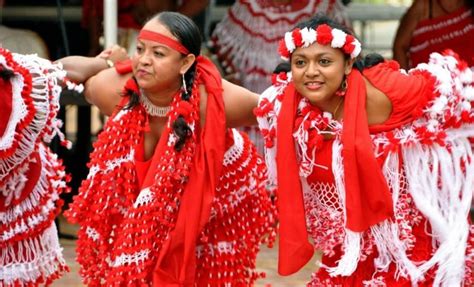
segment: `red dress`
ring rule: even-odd
[[[122,102],[108,121],[95,144],[95,149],[91,155],[89,176],[82,184],[78,194],[66,215],[69,219],[80,224],[77,245],[78,260],[84,282],[89,285],[139,286],[249,286],[263,274],[255,270],[255,262],[260,243],[266,241],[273,228],[274,209],[265,184],[265,166],[247,137],[234,130],[226,129],[221,82],[217,69],[206,58],[198,57],[195,85],[189,101],[182,100],[179,93],[174,97],[166,124],[150,160],[144,162],[143,151],[144,133],[149,129],[147,112],[141,104],[129,109],[123,108],[131,98],[125,96]],[[171,126],[178,114],[185,119],[193,131],[181,150],[174,149],[176,138]],[[206,115],[208,119],[202,127],[199,120],[199,85],[205,86],[207,93]],[[140,93],[136,84],[131,78],[127,83],[124,90]]]
[[[322,250],[323,256],[319,271],[312,276],[309,286],[430,286],[434,284],[446,286],[472,286],[474,255],[474,227],[467,218],[472,197],[472,176],[474,169],[471,149],[466,138],[473,135],[474,114],[471,97],[472,71],[461,63],[454,53],[447,51],[443,55],[439,54],[425,66],[404,73],[394,61],[388,61],[364,70],[362,75],[375,87],[386,95],[392,103],[392,113],[384,123],[369,126],[363,121],[365,114],[365,101],[355,103],[354,99],[366,99],[365,80],[354,69],[349,76],[342,124],[320,111],[297,93],[291,81],[278,81],[263,94],[255,113],[265,139],[270,182],[278,184],[280,227],[279,272],[283,275],[293,274],[308,262],[315,250]],[[392,210],[390,215],[358,230],[349,224],[357,217],[364,225],[381,211],[386,209]],[[390,199],[389,204],[371,204],[365,202],[385,196],[385,191]],[[386,184],[386,191],[374,183],[379,173]],[[346,163],[353,158],[358,159],[356,168]],[[330,133],[335,139],[324,140],[323,135]],[[360,182],[364,184],[359,190],[353,188]],[[366,212],[361,217],[359,211]],[[359,182],[351,181],[355,177]]]
[[[332,166],[332,150],[334,139],[324,141],[321,147],[316,150],[316,164],[322,167],[316,166],[307,180],[311,190],[303,190],[308,231],[313,240],[315,249],[323,251],[322,264],[329,267],[335,266],[342,255],[341,248],[345,235],[343,211],[339,203]],[[312,279],[308,286],[412,286],[410,279],[401,277],[397,278],[397,270],[392,262],[386,271],[377,271],[373,261],[379,256],[370,230],[363,234],[362,254],[356,269],[352,275],[331,277],[324,267],[313,274]],[[407,255],[413,262],[422,262],[430,259],[434,252],[429,223],[417,208],[413,199],[408,192],[406,179],[401,169],[400,194],[395,209],[395,219],[401,232],[401,239],[408,247]],[[392,103],[392,113],[385,123],[369,127],[372,133],[388,130],[392,130],[394,126],[399,126],[411,118],[411,111],[416,109],[422,97],[410,97],[403,93],[399,93],[397,87],[390,84],[389,68],[385,65],[366,70],[366,75],[372,84],[384,92],[390,99]],[[433,286],[433,270],[429,270],[422,281],[418,282],[419,286]],[[474,229],[471,224],[470,239],[468,243],[467,253],[470,257],[474,256]],[[472,260],[465,269],[470,270],[474,267]],[[376,159],[382,164],[385,160],[383,155]],[[467,272],[464,276],[472,276],[472,272]],[[470,282],[473,278],[466,277],[466,282]]]
[[[468,62],[469,66],[474,66],[474,54],[473,50],[474,44],[474,16],[471,9],[467,7],[463,7],[449,14],[419,22],[413,33],[409,49],[410,59],[410,66],[414,67],[420,63],[426,63],[429,59],[430,52],[441,52],[446,49],[451,49],[457,53],[463,59]]]
[[[328,167],[328,169],[316,168],[308,179],[312,192],[304,192],[305,208],[307,219],[307,228],[314,242],[315,250],[323,250],[322,264],[330,267],[335,266],[341,255],[341,243],[343,239],[344,230],[343,225],[342,210],[338,202],[333,174],[331,170],[332,145],[334,140],[327,140],[316,154],[317,164]],[[408,287],[412,285],[410,280],[402,277],[396,280],[394,264],[391,264],[387,272],[376,272],[373,261],[378,255],[371,234],[364,234],[364,256],[359,262],[357,268],[351,276],[346,277],[340,276],[332,278],[323,267],[313,274],[308,286],[404,286]],[[397,213],[400,226],[407,224],[413,227],[410,235],[413,245],[410,254],[410,259],[417,261],[428,260],[432,254],[431,238],[425,230],[429,228],[426,221],[416,208],[409,195],[405,193],[399,203],[399,208],[401,212]],[[428,278],[422,283],[417,286],[431,286],[433,278]],[[383,283],[387,285],[377,285]]]

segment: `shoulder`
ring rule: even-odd
[[[410,17],[412,20],[417,22],[425,18],[428,18],[429,8],[429,3],[427,3],[431,0],[414,0],[412,4],[408,9],[406,13],[406,15]]]
[[[407,74],[404,70],[400,70],[397,62],[393,61],[385,61],[363,71],[364,78],[366,82],[367,92],[367,109],[369,117],[369,124],[374,115],[376,120],[371,124],[375,124],[386,123],[380,119],[386,120],[390,118],[390,122],[396,119],[407,119],[420,102],[420,95],[425,93],[427,82],[423,76],[417,75]]]
[[[392,103],[389,97],[383,92],[370,83],[368,79],[364,77],[366,88],[366,96],[367,94],[366,103],[367,116],[369,125],[381,124],[388,120],[392,112]]]
[[[124,86],[127,81],[131,76],[131,74],[119,74],[113,69],[107,69],[90,78],[86,83],[85,88],[85,95],[86,99],[89,103],[98,107],[103,114],[110,115],[115,108],[119,103],[121,99],[121,93]]]

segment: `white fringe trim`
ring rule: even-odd
[[[436,145],[428,147],[417,144],[403,149],[404,164],[410,193],[413,198],[418,209],[428,220],[432,228],[433,244],[437,249],[431,259],[418,267],[423,274],[433,267],[437,267],[434,286],[460,286],[463,279],[466,248],[469,228],[468,219],[473,194],[474,174],[474,164],[471,147],[467,139],[450,140],[450,149]],[[461,169],[462,161],[465,167],[465,172]]]
[[[50,142],[55,135],[60,133],[58,126],[60,126],[60,121],[54,117],[59,109],[59,99],[62,88],[58,85],[58,80],[62,80],[67,72],[62,70],[60,65],[54,64],[47,60],[39,58],[35,55],[22,55],[13,53],[13,59],[20,65],[28,70],[32,76],[32,90],[30,95],[32,99],[36,111],[32,122],[24,129],[20,131],[22,138],[15,152],[11,157],[0,159],[0,180],[4,179],[15,167],[23,162],[32,152],[40,140]],[[24,80],[18,73],[11,80],[14,91],[13,100],[14,107],[10,119],[9,126],[16,128],[17,124],[25,115],[26,107],[21,102],[21,91],[23,88]],[[0,149],[4,149],[11,146],[12,131],[10,131],[2,138],[0,144]],[[38,135],[43,132],[43,138],[39,140]],[[49,120],[51,120],[51,126],[46,126]],[[13,130],[14,137],[15,130]]]
[[[62,254],[62,249],[59,245],[56,226],[53,221],[51,226],[44,231],[39,237],[24,240],[10,244],[0,249],[0,282],[8,286],[13,284],[17,280],[24,284],[33,283],[42,276],[47,278],[59,270],[59,266],[65,266],[66,264]]]
[[[44,145],[39,145],[39,150],[42,166],[41,173],[35,186],[29,195],[19,204],[3,212],[0,212],[0,224],[8,224],[13,222],[24,215],[27,212],[37,207],[39,203],[46,195],[50,197],[42,209],[42,214],[47,214],[55,207],[54,203],[59,197],[59,190],[66,187],[66,183],[64,181],[54,182],[49,181],[48,177],[51,173],[51,170],[58,164],[55,157],[47,159],[47,156],[53,156]],[[0,235],[0,241],[6,241],[14,235],[27,230],[27,226],[31,227],[37,225],[40,218],[36,217],[28,217],[24,227],[19,226],[15,229]],[[49,195],[51,186],[53,186],[53,192]]]

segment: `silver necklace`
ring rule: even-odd
[[[166,117],[168,113],[171,109],[171,106],[166,106],[164,107],[158,106],[152,103],[144,94],[143,90],[140,90],[140,101],[143,106],[148,114],[151,116],[160,117]]]

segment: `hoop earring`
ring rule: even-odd
[[[339,89],[337,90],[339,91],[336,91],[335,95],[341,97],[345,96],[347,89],[348,86],[347,79],[345,76],[344,79]]]
[[[182,75],[182,87],[184,92],[187,93],[187,89],[185,79],[184,74],[180,74]]]

